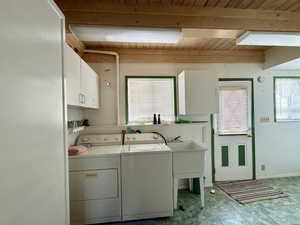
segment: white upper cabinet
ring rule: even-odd
[[[72,48],[65,44],[64,52],[65,64],[64,68],[66,80],[66,87],[67,103],[68,105],[85,107],[90,108],[99,108],[99,78],[97,73],[83,60],[74,52]]]
[[[80,68],[80,64],[81,58],[74,52],[72,48],[65,44],[64,47],[64,69],[66,81],[66,86],[67,92],[66,90],[67,98],[67,104],[77,106],[81,104],[80,87],[81,79]]]
[[[217,112],[217,105],[218,101],[217,96],[217,78],[212,74],[207,71],[182,71],[178,76],[178,105],[179,115],[205,115]]]
[[[81,92],[83,100],[84,106],[90,108],[99,108],[99,79],[97,73],[83,60],[81,60]]]

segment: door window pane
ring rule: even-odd
[[[247,88],[231,87],[221,87],[219,93],[219,110],[218,129],[220,134],[242,134],[247,133],[248,129],[248,100],[248,92]]]
[[[275,109],[276,114],[275,115],[276,121],[291,121],[300,120],[300,78],[275,78],[275,103],[276,111]]]
[[[175,78],[157,78],[127,78],[127,86],[128,116],[128,123],[138,123],[153,122],[153,113],[160,114],[161,122],[170,122],[175,121]]]

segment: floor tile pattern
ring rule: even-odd
[[[289,197],[252,203],[246,205],[242,205],[233,200],[220,190],[216,188],[216,194],[209,194],[211,188],[206,188],[205,193],[205,201],[206,205],[204,209],[201,209],[200,204],[200,195],[190,193],[187,191],[180,191],[179,196],[178,203],[183,206],[184,211],[178,210],[174,210],[174,216],[170,218],[158,219],[160,225],[300,225],[300,177],[290,177],[286,178],[268,179],[264,181],[276,189],[280,190],[289,195]]]

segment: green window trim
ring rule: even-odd
[[[132,78],[149,79],[149,78],[162,79],[173,79],[174,89],[174,109],[175,117],[176,119],[178,115],[177,112],[177,87],[176,76],[125,76],[125,93],[126,115],[126,124],[128,124],[128,117],[129,119],[128,110],[128,80]]]
[[[287,122],[300,122],[300,119],[294,119],[286,120],[282,120],[277,118],[276,101],[276,80],[279,79],[300,79],[300,76],[274,76],[273,79],[273,106],[274,118],[274,122],[280,122],[278,123]]]

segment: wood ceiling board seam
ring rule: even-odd
[[[253,0],[245,0],[241,1],[241,2],[238,6],[238,8],[245,9],[249,8],[249,7],[253,2]]]
[[[278,20],[278,21],[270,19],[259,20],[251,19],[244,19],[213,17],[177,16],[156,16],[154,17],[150,15],[137,16],[125,15],[105,14],[107,15],[101,14],[101,18],[98,14],[84,13],[79,14],[71,12],[66,12],[65,14],[68,18],[69,23],[74,24],[97,25],[108,25],[115,26],[113,25],[126,26],[141,26],[152,27],[173,28],[177,27],[186,28],[195,28],[218,29],[235,29],[246,30],[269,31],[286,31],[288,32],[295,31],[293,32],[300,31],[300,21],[298,20],[288,21],[290,20]]]
[[[150,5],[146,7],[142,5],[132,6],[122,5],[117,7],[112,4],[107,4],[99,6],[97,5],[92,7],[86,4],[76,7],[76,5],[71,8],[63,8],[63,11],[68,12],[76,12],[103,13],[111,14],[142,15],[156,15],[195,16],[199,16],[203,17],[207,16],[212,17],[218,17],[258,19],[268,19],[285,20],[287,19],[300,20],[300,14],[286,11],[266,10],[249,9],[223,8],[214,8],[210,7],[202,8],[193,8],[182,6],[172,6],[168,5],[152,6]]]
[[[247,7],[250,9],[259,9],[265,1],[266,0],[255,0]]]

